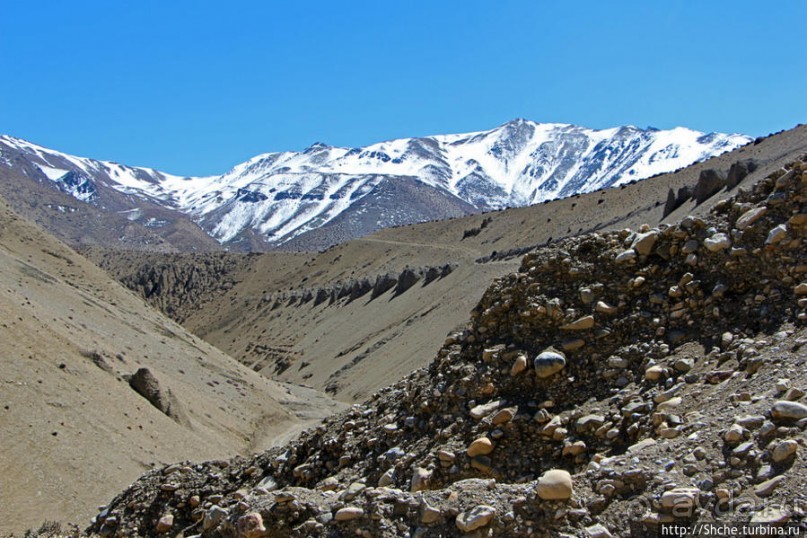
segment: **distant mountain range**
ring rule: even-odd
[[[752,139],[740,134],[703,133],[680,127],[671,130],[643,129],[630,126],[599,130],[564,124],[537,123],[519,118],[488,131],[393,140],[359,148],[345,148],[316,143],[302,151],[261,154],[221,175],[206,177],[180,177],[155,170],[69,155],[9,136],[0,137],[0,194],[26,202],[30,215],[50,228],[76,227],[67,239],[84,244],[116,243],[141,248],[207,250],[224,247],[240,250],[293,249],[319,249],[390,226],[458,216],[510,206],[522,206],[614,186],[671,171],[746,144]],[[30,190],[30,198],[53,197],[48,191],[56,191],[65,196],[47,203],[24,199]],[[102,223],[93,233],[79,227],[90,218]]]

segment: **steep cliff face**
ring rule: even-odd
[[[249,255],[227,253],[183,254],[178,253],[157,255],[133,251],[111,250],[92,248],[83,250],[85,254],[124,285],[141,296],[148,302],[176,321],[183,322],[189,313],[201,308],[217,296],[232,288],[236,280],[237,271],[249,266]]]
[[[232,461],[170,467],[149,473],[112,501],[89,530],[108,535],[193,532],[208,536],[477,536],[624,535],[627,529],[650,535],[662,524],[704,521],[803,524],[804,513],[795,504],[807,487],[805,452],[807,407],[804,403],[807,305],[807,155],[715,207],[705,218],[687,217],[675,225],[586,235],[537,250],[524,258],[520,271],[497,280],[482,297],[466,330],[451,335],[433,362],[286,446]],[[740,499],[754,500],[744,512],[737,508]]]

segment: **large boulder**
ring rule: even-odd
[[[736,187],[743,179],[758,168],[758,165],[756,161],[752,159],[745,159],[747,160],[738,161],[731,165],[726,180],[726,187],[729,189]]]
[[[699,178],[693,192],[693,196],[697,204],[700,204],[718,192],[726,186],[726,176],[724,172],[713,169],[707,169],[701,171]]]
[[[189,419],[176,398],[169,389],[161,387],[160,383],[155,375],[147,368],[144,367],[137,370],[135,374],[131,377],[129,383],[132,389],[143,397],[156,408],[179,424],[185,425],[189,425]]]

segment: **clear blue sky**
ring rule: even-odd
[[[339,1],[104,1],[3,1],[0,37],[0,131],[67,152],[190,175],[219,173],[260,152],[301,149],[316,141],[354,147],[391,138],[488,129],[514,118],[573,123],[598,128],[627,124],[665,128],[681,125],[705,131],[741,132],[757,136],[807,122],[807,1],[602,1],[580,2],[523,0]]]

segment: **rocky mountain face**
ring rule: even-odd
[[[72,156],[8,136],[0,136],[0,168],[13,176],[14,188],[44,186],[73,200],[52,202],[36,211],[40,220],[90,207],[129,225],[121,240],[137,245],[166,242],[177,249],[211,250],[217,243],[237,250],[262,250],[273,248],[316,250],[387,227],[459,216],[511,206],[522,206],[614,186],[676,169],[749,143],[750,139],[742,135],[706,134],[682,128],[663,130],[626,127],[598,130],[563,124],[542,124],[518,119],[489,131],[394,140],[359,148],[339,148],[317,143],[301,152],[270,153],[257,156],[217,177],[181,177],[149,169]],[[192,238],[181,240],[175,232],[179,227]],[[102,242],[92,238],[79,238],[83,245]],[[202,231],[210,236],[206,241],[199,237]]]
[[[189,218],[178,212],[146,197],[138,197],[120,190],[117,182],[110,177],[117,177],[115,171],[127,169],[115,164],[76,158],[0,135],[0,194],[16,212],[41,226],[61,240],[73,246],[97,246],[155,252],[218,250],[222,247]]]
[[[248,458],[172,465],[146,474],[101,511],[88,531],[105,536],[198,535],[207,537],[354,536],[568,536],[657,535],[659,526],[710,521],[805,527],[804,494],[807,489],[805,374],[807,272],[807,159],[805,155],[699,217],[689,216],[674,224],[581,235],[540,248],[523,258],[519,272],[501,277],[485,292],[465,329],[449,336],[432,363],[287,444]]]
[[[233,288],[236,281],[235,270],[246,262],[248,255],[233,253],[214,252],[210,253],[171,253],[159,254],[113,249],[88,248],[83,253],[124,285],[175,321],[182,323],[188,312],[202,308],[214,298]]]

